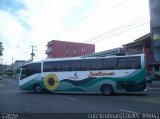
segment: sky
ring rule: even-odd
[[[107,50],[119,47],[122,47],[122,45],[127,43],[132,42],[136,39],[150,32],[150,21],[148,0],[0,0],[0,41],[4,45],[3,58],[3,64],[10,64],[16,60],[27,60],[31,59],[31,46],[36,46],[34,49],[35,54],[34,61],[45,59],[47,56],[45,53],[47,43],[52,40],[56,40],[87,43],[95,44],[96,52]]]

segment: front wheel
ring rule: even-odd
[[[113,94],[113,87],[109,84],[105,84],[101,86],[100,91],[101,91],[103,95],[108,96]]]
[[[42,89],[40,85],[34,85],[33,89],[35,93],[42,93]]]

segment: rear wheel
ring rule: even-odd
[[[100,91],[101,91],[103,95],[108,96],[113,94],[113,87],[109,84],[105,84],[101,86]]]
[[[38,85],[34,85],[33,89],[35,93],[42,93],[42,87],[41,86],[37,84]]]

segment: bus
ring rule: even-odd
[[[57,93],[60,92],[65,93],[63,92],[70,93],[100,93],[104,95],[111,95],[115,93],[139,92],[145,91],[146,87],[146,77],[145,58],[145,54],[139,54],[137,55],[112,56],[102,57],[88,57],[62,58],[46,59],[38,62],[34,62],[26,64],[27,65],[22,66],[21,73],[19,81],[19,88],[22,90],[31,90],[36,93],[40,93],[43,91],[49,91]]]

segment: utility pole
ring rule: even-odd
[[[13,62],[14,58],[12,58],[12,72],[13,70]]]
[[[31,61],[33,61],[33,57],[35,56],[34,50],[36,49],[33,49],[37,46],[31,46],[32,48],[31,57]]]

